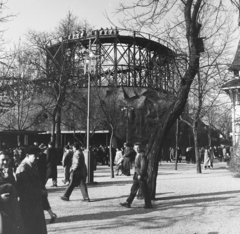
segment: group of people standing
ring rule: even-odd
[[[136,153],[133,148],[133,145],[130,143],[124,143],[123,149],[117,149],[115,160],[114,162],[116,166],[115,165],[116,175],[122,175],[130,176],[130,170],[132,167],[133,166],[136,155]],[[120,173],[119,171],[121,171],[121,174]]]

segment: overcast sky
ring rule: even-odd
[[[120,2],[132,2],[129,0],[7,0],[6,9],[4,12],[5,13],[17,15],[11,21],[6,23],[3,27],[8,30],[5,34],[5,38],[9,39],[16,42],[19,38],[23,38],[23,36],[27,31],[29,29],[34,29],[38,31],[49,31],[55,28],[61,19],[65,18],[68,11],[70,11],[80,19],[87,19],[89,23],[97,28],[101,27],[105,28],[110,26],[110,24],[104,15],[104,11],[108,12],[108,13],[116,23],[117,21],[117,17],[113,18],[113,13]]]

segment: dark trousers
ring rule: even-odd
[[[83,197],[83,199],[85,199],[89,198],[88,193],[88,192],[86,184],[86,177],[83,177],[76,174],[76,172],[72,171],[70,175],[70,182],[67,189],[66,190],[64,194],[64,197],[68,198],[70,197],[72,192],[76,186],[79,186],[80,189]]]
[[[151,205],[151,201],[150,196],[148,190],[147,184],[145,179],[141,180],[139,180],[135,177],[137,177],[136,173],[134,176],[133,183],[129,197],[128,196],[127,201],[129,204],[133,204],[132,203],[139,189],[140,188],[141,188],[142,194],[144,198],[145,204],[146,206]]]

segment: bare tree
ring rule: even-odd
[[[179,80],[179,88],[176,97],[169,107],[163,115],[156,129],[149,140],[146,151],[149,161],[148,173],[149,177],[148,183],[152,198],[155,198],[156,181],[158,169],[158,156],[162,148],[167,135],[175,122],[179,117],[183,111],[188,98],[191,85],[195,77],[199,70],[200,58],[202,39],[200,35],[201,27],[207,13],[206,19],[209,21],[216,22],[222,18],[226,9],[222,0],[216,3],[203,0],[186,0],[178,1],[174,0],[154,1],[148,1],[140,0],[129,6],[121,5],[118,11],[125,12],[126,17],[123,21],[123,26],[129,28],[134,28],[134,30],[138,30],[148,28],[155,32],[155,35],[161,35],[161,39],[162,39],[175,46],[177,53],[183,54],[183,53],[187,54],[187,66]],[[181,30],[184,25],[185,37],[178,36],[178,30]],[[136,13],[134,16],[128,13],[132,11]],[[178,40],[173,40],[174,38]]]
[[[67,104],[74,89],[86,83],[86,80],[83,73],[83,67],[81,68],[76,65],[83,62],[84,59],[80,52],[75,48],[69,47],[67,42],[69,34],[68,33],[79,29],[88,25],[86,21],[82,22],[78,21],[76,16],[73,16],[71,12],[68,12],[66,18],[61,21],[55,32],[51,33],[40,33],[32,31],[29,31],[28,35],[30,47],[34,48],[34,53],[30,52],[32,58],[31,62],[42,75],[42,80],[41,84],[43,92],[49,99],[44,99],[48,105],[44,102],[39,104],[42,106],[47,106],[51,108],[47,110],[52,118],[52,140],[56,143],[57,147],[61,147],[61,133],[62,113],[63,109]],[[56,129],[56,135],[54,134]],[[60,37],[60,39],[55,39]]]

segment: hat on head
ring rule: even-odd
[[[28,155],[33,154],[38,154],[40,150],[38,147],[34,146],[29,146],[27,150],[27,153]]]

